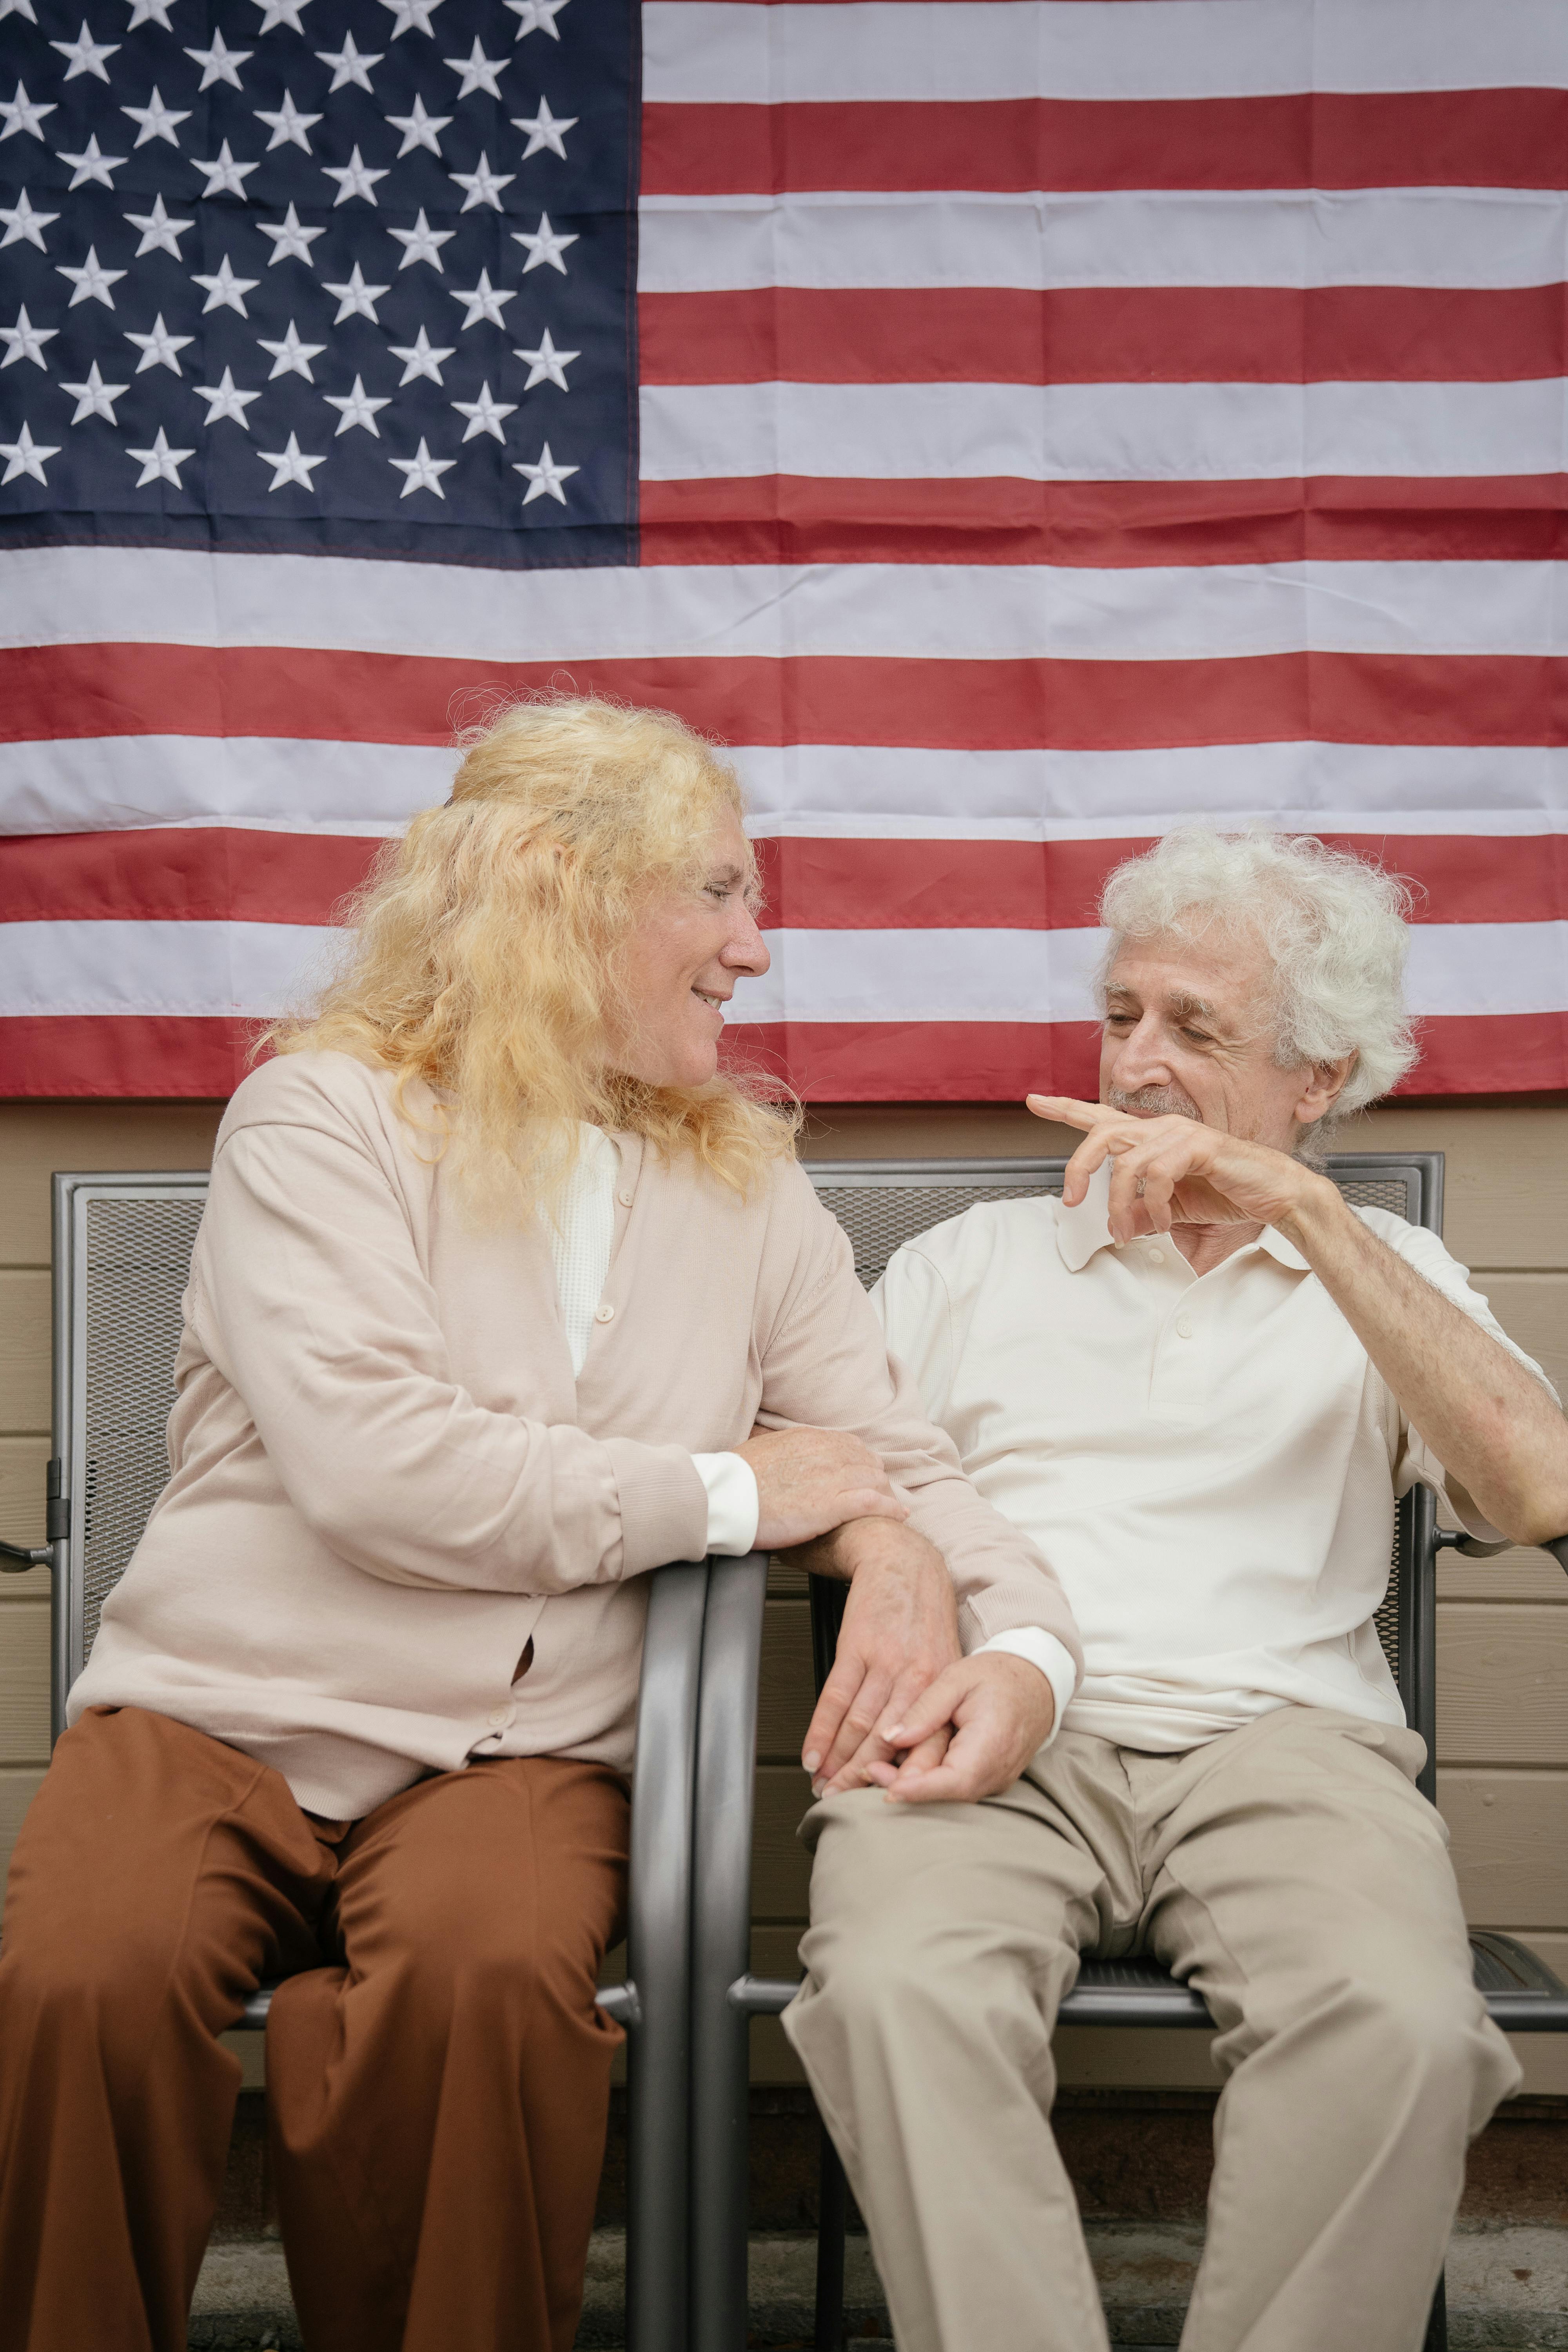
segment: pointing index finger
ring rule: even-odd
[[[1089,1103],[1074,1098],[1030,1093],[1026,1098],[1026,1105],[1034,1115],[1074,1126],[1090,1132],[1110,1114],[1106,1106]]]

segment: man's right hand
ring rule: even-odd
[[[848,1520],[876,1517],[902,1522],[909,1515],[908,1507],[896,1496],[879,1458],[852,1433],[801,1427],[758,1433],[732,1450],[750,1465],[757,1482],[760,1509],[755,1548],[763,1550],[780,1549],[812,1540]]]

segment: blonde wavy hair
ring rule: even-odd
[[[761,1080],[721,1076],[697,1088],[656,1087],[613,1069],[605,1058],[626,1008],[624,948],[650,896],[698,883],[705,837],[721,813],[742,814],[739,780],[714,746],[670,714],[589,697],[542,695],[511,704],[458,737],[464,755],[447,803],[419,814],[403,838],[384,845],[364,887],[342,911],[352,939],[344,962],[308,1013],[273,1024],[256,1050],[336,1050],[396,1072],[399,1111],[450,1149],[468,1196],[493,1214],[553,1195],[573,1162],[577,1121],[637,1132],[665,1155],[688,1150],[732,1190],[749,1192],[768,1162],[789,1152],[800,1115],[793,1098],[765,1099]],[[416,1079],[432,1089],[435,1124],[419,1117],[405,1097]]]

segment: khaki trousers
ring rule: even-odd
[[[863,1790],[815,1807],[802,1831],[816,1853],[805,1990],[784,2015],[866,2215],[901,2352],[1105,2352],[1108,2338],[1072,2194],[1047,2124],[1055,2090],[1050,2040],[1057,2007],[1077,1976],[1079,1954],[1152,1953],[1204,1994],[1220,2029],[1213,2051],[1223,2074],[1206,2245],[1182,2342],[1184,2352],[1417,2352],[1462,2184],[1465,2145],[1521,2077],[1472,1986],[1466,1932],[1440,1819],[1411,1782],[1424,1754],[1416,1737],[1328,1711],[1287,1706],[1186,1754],[1156,1757],[1066,1731],[1011,1790],[977,1805],[895,1806]]]
[[[279,1773],[201,1733],[142,1709],[92,1711],[64,1736],[15,1850],[0,1952],[0,2352],[184,2352],[187,2312],[222,2185],[241,2068],[217,2040],[259,1980],[298,1969],[277,1993],[267,2033],[271,2158],[295,2303],[311,2352],[567,2352],[575,2333],[619,2031],[593,2005],[597,1970],[622,1907],[628,1807],[624,1781],[605,1767],[546,1759],[497,1760],[419,1782],[356,1823],[322,1823],[301,1811]]]

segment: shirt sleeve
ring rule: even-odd
[[[454,1377],[434,1293],[424,1275],[394,1173],[347,1121],[338,1130],[278,1120],[241,1127],[219,1149],[193,1268],[190,1310],[202,1347],[245,1404],[273,1473],[307,1525],[346,1560],[390,1583],[545,1595],[617,1580],[679,1559],[700,1559],[706,1549],[708,1497],[689,1450],[617,1438],[598,1439],[571,1423],[549,1425],[480,1405]]]
[[[980,1654],[997,1653],[1015,1655],[1028,1661],[1045,1675],[1052,1688],[1055,1706],[1051,1729],[1042,1748],[1052,1746],[1061,1727],[1064,1715],[1078,1688],[1078,1671],[1072,1656],[1058,1638],[1037,1628],[1024,1627],[995,1635],[980,1645]]]
[[[742,1557],[754,1549],[760,1517],[760,1496],[755,1475],[748,1462],[736,1453],[698,1454],[691,1457],[706,1492],[708,1504],[707,1552],[722,1556]]]
[[[1031,1626],[1055,1637],[1080,1672],[1081,1644],[1068,1601],[1053,1570],[1032,1541],[984,1501],[964,1475],[952,1443],[929,1413],[911,1371],[889,1347],[876,1310],[857,1276],[849,1241],[798,1171],[798,1182],[807,1189],[796,1278],[765,1346],[761,1423],[766,1426],[810,1425],[853,1430],[879,1456],[893,1485],[910,1507],[910,1525],[944,1554],[958,1594],[960,1639],[967,1654],[1000,1633]]]
[[[1541,1366],[1510,1339],[1491,1312],[1487,1297],[1471,1286],[1468,1269],[1451,1255],[1438,1236],[1421,1227],[1404,1225],[1391,1232],[1377,1227],[1401,1256],[1510,1354],[1560,1403],[1556,1391]],[[1465,1489],[1451,1476],[1415,1428],[1398,1411],[1398,1449],[1394,1467],[1396,1492],[1402,1496],[1418,1483],[1433,1490],[1440,1507],[1479,1542],[1504,1545],[1510,1540],[1488,1520]]]

